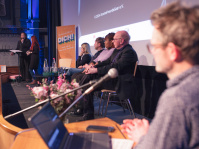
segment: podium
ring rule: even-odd
[[[108,118],[101,118],[99,119],[85,121],[72,123],[66,124],[65,125],[65,126],[69,132],[69,133],[74,132],[74,133],[81,132],[89,132],[87,131],[86,130],[87,126],[92,125],[107,126],[111,126],[115,128],[115,131],[113,132],[109,132],[109,136],[112,138],[115,138],[124,139],[128,137],[121,133],[121,131],[117,128],[120,128],[120,125],[114,121]],[[20,132],[19,132],[15,139],[13,144],[12,145],[11,149],[20,149],[18,148],[27,149],[37,149],[35,148],[42,149],[48,149],[48,148],[45,143],[42,139],[38,133],[35,129],[31,130],[32,129],[27,129]],[[99,133],[99,131],[88,131],[90,132],[94,132]]]

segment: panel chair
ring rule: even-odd
[[[106,108],[105,112],[104,117],[106,117],[108,105],[109,103],[113,104],[111,103],[120,103],[122,107],[124,112],[125,112],[125,107],[123,106],[127,105],[126,106],[130,112],[131,116],[133,113],[134,118],[136,117],[132,107],[131,103],[129,99],[125,99],[123,100],[119,99],[119,101],[115,101],[111,100],[110,99],[111,96],[115,96],[117,95],[116,91],[112,90],[108,90],[105,89],[101,90],[101,97],[99,105],[98,114],[99,116],[100,112],[100,108],[101,110],[101,117],[102,115],[103,117],[103,113],[105,104],[105,99],[103,103],[102,109],[101,109],[102,100],[103,100],[103,96],[104,94],[108,96],[108,98],[106,104]],[[134,72],[133,76],[135,77],[136,72],[138,63],[138,60],[135,64]]]
[[[72,59],[66,58],[62,59],[59,59],[59,67],[65,67],[70,68],[71,66]]]

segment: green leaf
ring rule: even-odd
[[[38,102],[40,100],[36,98],[35,97],[35,102]]]

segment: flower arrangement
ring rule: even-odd
[[[72,90],[75,88],[79,87],[79,84],[74,80],[70,83],[65,80],[65,76],[64,78],[61,74],[58,78],[57,82],[53,84],[53,81],[50,82],[50,84],[48,84],[47,79],[42,79],[42,83],[40,83],[38,82],[39,85],[40,86],[31,88],[31,87],[27,85],[27,86],[31,91],[31,95],[35,97],[35,102],[40,102],[50,97],[51,98],[57,97],[59,95]],[[71,103],[79,97],[81,96],[82,92],[82,90],[80,89],[76,91],[75,91],[60,97],[54,100],[51,100],[51,104],[54,108],[57,114],[59,114],[63,112]],[[75,105],[76,107],[80,106],[78,103]]]

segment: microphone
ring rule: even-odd
[[[84,94],[88,94],[100,86],[102,82],[106,81],[112,78],[112,79],[117,77],[118,76],[118,72],[117,69],[113,68],[111,68],[105,76],[104,76],[98,81],[84,92]]]
[[[112,67],[104,77],[103,77],[93,85],[89,88],[77,99],[64,111],[59,115],[59,119],[60,118],[74,106],[78,101],[84,97],[84,95],[88,94],[98,87],[102,82],[107,80],[111,78],[116,78],[118,76],[118,72],[117,69],[113,68]]]

